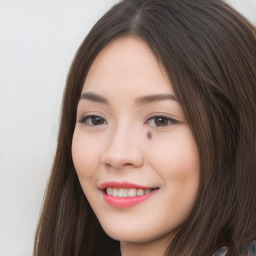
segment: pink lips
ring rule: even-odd
[[[103,192],[103,195],[105,200],[110,206],[118,208],[125,208],[134,206],[146,200],[155,194],[158,190],[159,189],[155,189],[150,192],[150,193],[139,196],[129,197],[117,197],[110,195],[106,194],[105,189],[109,187],[112,188],[127,188],[144,189],[142,190],[150,189],[154,189],[151,187],[147,187],[134,184],[125,182],[120,183],[118,182],[109,182],[101,185],[100,188]]]

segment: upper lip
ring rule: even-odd
[[[99,188],[101,189],[105,189],[110,187],[113,188],[128,188],[145,189],[152,189],[157,187],[150,187],[136,184],[128,182],[120,182],[110,181],[112,182],[107,182],[100,184]]]

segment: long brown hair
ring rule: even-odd
[[[57,150],[35,239],[34,256],[50,256],[120,255],[119,242],[111,239],[103,231],[80,186],[71,157],[71,143],[76,120],[76,109],[86,75],[95,58],[104,47],[115,39],[124,36],[132,36],[141,38],[147,43],[169,76],[175,92],[181,103],[197,144],[200,156],[200,185],[196,202],[189,216],[179,228],[177,234],[167,250],[166,255],[179,256],[211,256],[215,250],[224,245],[229,246],[229,255],[236,256],[255,234],[256,228],[256,61],[256,32],[254,27],[243,17],[221,0],[125,0],[116,5],[100,19],[92,29],[80,47],[72,64],[64,93]]]

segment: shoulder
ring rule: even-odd
[[[223,246],[225,247],[222,247],[215,252],[212,256],[225,256],[226,255],[228,251],[228,247],[227,246]]]
[[[244,251],[241,255],[242,256],[256,256],[256,239],[252,241],[249,245]],[[226,246],[222,247],[215,252],[212,256],[226,256],[228,252],[228,248],[229,247]]]
[[[248,248],[248,251],[246,256],[256,256],[256,239],[254,240],[250,243],[250,244]]]

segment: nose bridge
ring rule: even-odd
[[[109,138],[108,144],[102,157],[103,163],[114,168],[121,168],[125,166],[131,166],[138,167],[143,164],[143,153],[141,149],[139,137],[140,130],[136,128],[136,126],[130,123],[126,122],[120,122],[120,124],[116,126],[116,129],[113,129]]]

